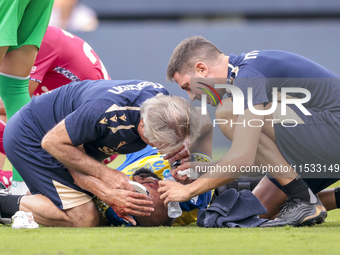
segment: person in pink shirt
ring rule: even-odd
[[[92,80],[105,79],[110,79],[110,78],[103,64],[97,55],[88,43],[76,36],[57,27],[49,26],[43,39],[42,44],[34,65],[30,74],[30,83],[29,87],[30,95],[34,95],[37,96],[74,81],[80,81],[88,79]]]
[[[109,80],[110,78],[105,67],[102,62],[89,44],[80,38],[62,29],[52,26],[48,26],[33,67],[30,73],[29,90],[30,96],[38,96],[45,93],[74,81],[80,81],[88,79],[93,80],[105,79]],[[0,108],[0,153],[5,154],[2,142],[6,119],[6,112],[1,101]],[[13,173],[13,181],[23,182],[19,174]],[[2,175],[9,175],[0,169],[0,180]],[[103,163],[110,163],[114,159],[110,158]],[[12,186],[12,192],[14,191]]]

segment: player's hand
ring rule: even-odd
[[[116,170],[107,168],[107,171],[104,171],[103,175],[100,178],[109,188],[114,189],[123,189],[128,190],[133,192],[135,190],[134,189],[130,183],[128,182],[132,180],[128,177],[128,176],[121,172]]]
[[[150,216],[150,213],[154,211],[154,208],[150,207],[154,204],[153,203],[146,195],[121,189],[114,189],[101,200],[106,203],[116,212],[118,216],[130,222],[134,225],[136,225],[136,221],[129,215],[138,216]]]
[[[173,153],[167,154],[168,155],[164,156],[164,160],[168,160],[172,162],[173,162],[177,160],[181,160],[181,163],[186,162],[190,160],[190,155],[189,151],[188,151],[186,146],[182,145],[182,146],[179,151]]]
[[[183,185],[177,182],[171,181],[159,181],[159,186],[161,187],[157,190],[161,195],[160,194],[160,199],[165,199],[164,202],[165,205],[172,201],[177,202],[183,202],[187,201],[191,199],[191,196],[186,185]]]
[[[192,179],[187,175],[179,175],[178,172],[180,171],[184,171],[190,168],[190,162],[187,162],[177,167],[176,169],[172,170],[171,169],[171,173],[173,177],[176,181],[181,183],[182,184],[188,184],[194,181],[196,179]]]

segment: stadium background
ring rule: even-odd
[[[237,54],[254,50],[276,49],[294,52],[311,59],[340,75],[339,53],[340,25],[340,1],[334,0],[240,0],[236,1],[226,0],[205,1],[201,0],[173,0],[169,1],[145,0],[79,0],[97,11],[100,22],[98,28],[91,32],[70,31],[86,40],[99,55],[113,79],[143,79],[161,83],[173,94],[188,97],[176,84],[165,81],[167,63],[175,46],[184,38],[194,35],[201,35],[212,41],[226,54],[232,53]],[[326,223],[312,228],[248,229],[206,229],[193,226],[165,228],[92,228],[88,229],[66,228],[45,228],[15,231],[8,225],[0,225],[1,255],[35,254],[148,254],[218,254],[222,252],[230,254],[323,254],[337,254],[339,250],[339,240],[340,214],[338,209],[329,213]],[[214,149],[227,148],[225,140],[219,142],[217,131],[214,136]],[[210,113],[213,114],[213,109],[209,108]]]
[[[296,53],[311,59],[340,75],[340,51],[339,47],[340,37],[340,2],[336,0],[287,0],[283,1],[273,0],[241,0],[237,1],[225,0],[206,1],[202,0],[176,0],[168,1],[146,0],[141,1],[135,0],[118,1],[114,0],[79,0],[83,3],[95,10],[100,21],[98,28],[91,32],[84,32],[70,31],[88,42],[101,58],[107,69],[112,79],[143,79],[163,84],[174,95],[178,95],[188,98],[187,94],[174,83],[165,81],[167,64],[174,48],[182,39],[195,35],[201,35],[214,43],[226,54],[238,54],[255,50],[275,49],[289,51]],[[222,135],[216,127],[214,131],[214,149],[222,154],[229,148],[230,144],[226,139],[220,139]],[[214,109],[209,108],[210,115],[214,117]]]

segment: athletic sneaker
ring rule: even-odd
[[[0,195],[6,195],[10,194],[10,193],[6,186],[5,187],[5,183],[4,185],[0,180]]]
[[[271,220],[260,225],[260,227],[280,227],[288,225],[296,227],[305,226],[311,226],[315,224],[322,224],[327,216],[327,212],[325,208],[321,202],[318,197],[316,203],[311,203],[297,199],[288,199],[281,211],[275,220]]]
[[[11,218],[2,218],[0,214],[0,224],[6,225],[7,224],[11,224],[12,222]]]
[[[5,196],[10,194],[10,192],[4,184],[0,181],[0,196]],[[11,224],[11,218],[5,218],[1,217],[1,210],[0,213],[0,224]]]
[[[13,222],[12,227],[12,229],[32,229],[39,228],[39,226],[34,220],[33,215],[31,212],[17,211],[12,217]]]

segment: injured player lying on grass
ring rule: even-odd
[[[195,199],[180,203],[183,213],[179,218],[170,218],[168,215],[168,208],[164,204],[164,199],[160,199],[160,195],[157,191],[159,187],[158,182],[163,179],[149,169],[145,168],[141,168],[132,175],[132,180],[141,184],[148,190],[148,197],[153,203],[154,210],[150,216],[135,216],[134,218],[137,223],[137,226],[150,227],[161,226],[186,225],[196,221],[197,219],[197,210],[206,208],[210,202],[211,192],[207,192],[199,196]],[[111,207],[96,198],[94,200],[102,217],[100,225],[106,225],[119,226],[123,225],[128,226],[132,226],[132,224],[119,217]]]

